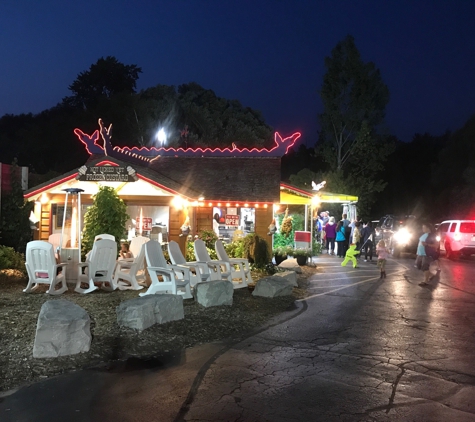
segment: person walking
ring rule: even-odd
[[[437,242],[435,234],[432,233],[432,227],[427,223],[422,225],[423,233],[419,239],[417,250],[416,266],[421,269],[424,273],[424,280],[418,285],[423,286],[427,286],[429,282],[436,274],[431,273],[430,266],[433,261],[438,258]]]
[[[337,225],[336,230],[337,253],[337,256],[341,258],[345,257],[344,245],[346,241],[345,232],[345,227],[343,226],[343,222],[344,221],[340,220]]]
[[[373,250],[373,246],[374,230],[371,222],[368,222],[364,228],[362,229],[361,234],[362,241],[363,243],[362,248],[364,251],[364,261],[367,262],[368,260],[368,255],[369,257],[369,261],[372,261]]]
[[[385,241],[384,240],[380,240],[377,245],[376,252],[378,256],[378,268],[380,268],[381,275],[380,276],[381,279],[386,278],[386,273],[385,269],[386,265],[386,262],[389,255],[389,251],[386,247]]]
[[[335,221],[334,217],[330,217],[329,222],[325,225],[324,229],[325,233],[327,250],[329,255],[335,255],[335,246],[336,228]]]

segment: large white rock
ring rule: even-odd
[[[233,292],[234,290],[232,282],[225,280],[218,280],[195,284],[194,291],[195,300],[202,306],[207,307],[226,305],[232,305],[233,301]]]
[[[144,330],[155,324],[161,324],[172,321],[183,319],[184,317],[183,297],[181,295],[165,294],[155,294],[153,295],[147,295],[122,302],[116,309],[118,325],[125,327],[136,329],[140,331]]]
[[[279,296],[284,296],[291,295],[293,287],[291,282],[282,278],[282,277],[269,276],[261,279],[258,281],[252,294],[255,296],[267,297],[271,298]]]
[[[296,259],[294,258],[288,258],[278,265],[278,268],[282,269],[286,271],[293,271],[301,275],[302,271],[302,270],[298,264]]]
[[[33,358],[46,358],[71,355],[89,351],[91,342],[90,323],[90,317],[84,309],[70,301],[62,299],[57,300],[49,300],[43,304],[39,314],[33,351]]]
[[[292,271],[284,271],[282,272],[278,272],[273,275],[273,276],[278,277],[280,277],[288,281],[292,284],[293,287],[297,287],[298,285],[297,280],[297,276],[296,272]]]

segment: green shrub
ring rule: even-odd
[[[110,234],[114,236],[118,244],[118,250],[120,247],[120,239],[124,237],[125,233],[125,223],[129,217],[126,211],[126,206],[124,202],[118,195],[114,188],[105,186],[101,186],[98,192],[94,197],[94,203],[87,211],[84,218],[85,223],[83,233],[83,253],[84,255],[92,249],[95,236],[102,234]]]
[[[194,246],[193,242],[187,242],[186,249],[186,254],[185,258],[187,262],[196,261],[196,258],[194,252]],[[214,248],[212,249],[207,247],[207,251],[209,255],[212,260],[216,260],[218,259],[217,254]]]
[[[248,259],[250,263],[254,264],[258,268],[263,268],[269,263],[270,259],[268,250],[267,243],[264,239],[255,234],[248,234],[244,239],[243,245],[244,249],[244,258]]]
[[[227,244],[223,244],[227,254],[230,258],[244,258],[244,239],[239,239]]]
[[[214,250],[215,248],[215,243],[218,239],[217,235],[216,234],[213,230],[203,230],[199,233],[198,237],[202,240],[203,240],[206,245],[207,248]]]
[[[313,256],[317,256],[317,255],[321,254],[322,250],[322,244],[319,242],[315,240],[313,240],[312,250],[313,252]]]
[[[25,264],[25,258],[23,254],[16,252],[13,248],[1,245],[0,246],[0,270],[11,269],[18,270],[22,272],[25,276],[27,274]]]

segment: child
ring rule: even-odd
[[[355,255],[359,255],[360,251],[356,250],[357,245],[353,243],[352,243],[346,252],[345,258],[341,264],[341,266],[346,266],[346,265],[350,259],[351,260],[353,264],[353,268],[357,268],[357,261]]]
[[[133,254],[132,253],[129,249],[129,245],[127,242],[123,242],[122,244],[121,242],[120,258],[118,259],[130,259],[134,258]]]
[[[382,279],[386,277],[385,267],[387,258],[389,256],[389,252],[387,248],[386,247],[384,240],[380,240],[377,245],[376,252],[378,256],[378,260],[377,262],[381,272],[381,274],[380,278]]]

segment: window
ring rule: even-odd
[[[475,222],[462,222],[460,226],[460,233],[475,233]]]
[[[440,233],[446,233],[448,230],[450,223],[444,223],[440,225],[438,230],[439,230]]]
[[[450,232],[455,232],[457,224],[456,222],[452,223],[451,222]]]

